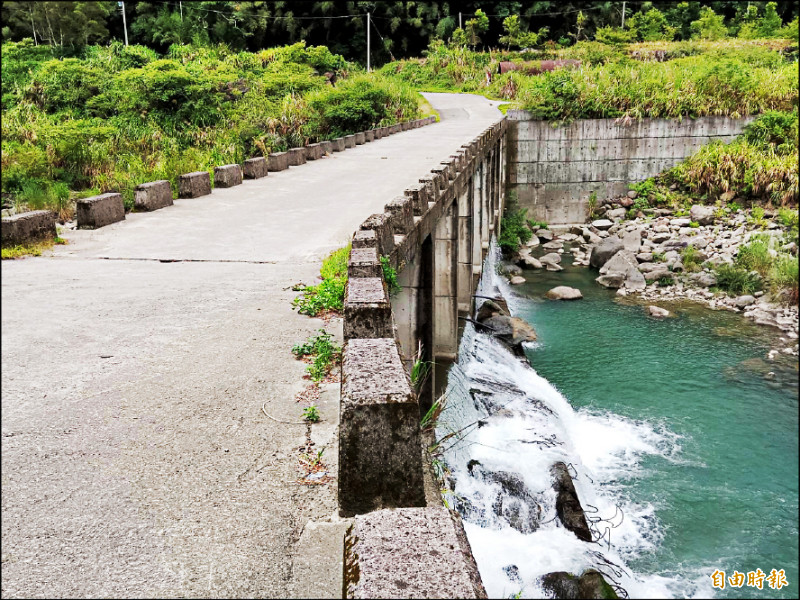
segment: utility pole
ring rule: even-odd
[[[370,72],[370,18],[370,14],[368,11],[367,16],[367,72]]]
[[[459,12],[459,28],[462,28],[462,14],[463,13]]]
[[[125,7],[124,1],[120,1],[119,4],[122,10],[123,23],[124,29],[124,34],[125,46],[128,46],[128,37],[126,20]]]
[[[182,7],[182,3],[180,0],[179,2],[180,18],[182,22],[183,20]]]
[[[625,19],[625,6],[626,2],[624,1],[623,0],[622,7],[622,21],[621,28],[624,29]]]

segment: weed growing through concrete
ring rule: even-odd
[[[307,421],[311,423],[315,423],[320,421],[320,414],[318,408],[314,405],[304,408],[302,414],[302,418]]]
[[[393,295],[400,291],[401,287],[398,281],[396,269],[390,265],[390,260],[388,256],[381,256],[380,259],[384,277],[388,287],[389,294]]]
[[[342,348],[332,341],[332,334],[327,333],[324,329],[320,329],[318,334],[309,338],[304,342],[293,347],[291,352],[299,359],[307,358],[312,361],[306,370],[312,381],[316,384],[321,382],[330,374],[333,367],[339,364]]]
[[[313,316],[318,316],[323,313],[334,312],[339,313],[343,308],[344,294],[347,281],[347,265],[351,247],[349,243],[348,245],[331,253],[323,262],[320,274],[323,282],[315,286],[300,287],[301,295],[293,300],[292,305],[302,314]]]

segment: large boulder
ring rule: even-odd
[[[540,257],[540,262],[545,265],[550,264],[559,264],[561,261],[561,255],[557,253],[549,253]]]
[[[480,326],[506,345],[517,355],[523,355],[522,343],[536,341],[537,337],[536,333],[532,326],[522,319],[518,317],[514,317],[503,315],[495,315],[481,322]]]
[[[639,264],[635,255],[631,252],[623,249],[618,252],[600,268],[600,275],[621,275],[624,279],[623,284],[626,289],[633,290],[643,290],[646,286],[645,278],[639,270]]]
[[[619,273],[613,273],[615,274],[601,275],[595,279],[596,282],[603,286],[607,288],[616,289],[622,287],[624,283],[625,279],[624,275]]]
[[[578,289],[567,286],[558,286],[551,289],[545,294],[546,298],[553,300],[573,300],[582,299],[582,294]]]
[[[571,531],[581,540],[588,542],[592,542],[592,535],[587,522],[584,511],[581,505],[567,466],[564,462],[556,462],[551,468],[551,473],[553,477],[553,488],[556,493],[556,513],[565,528]]]
[[[549,593],[548,597],[570,600],[585,599],[615,599],[619,596],[606,581],[601,573],[593,569],[588,569],[579,577],[567,572],[554,572],[544,575],[541,580],[543,589]]]
[[[606,213],[606,218],[614,220],[620,220],[624,218],[626,213],[626,208],[618,208],[616,209],[608,210]]]
[[[670,316],[672,314],[668,310],[654,305],[650,305],[647,307],[649,316],[658,318],[662,318]]]
[[[709,224],[713,223],[716,209],[714,206],[693,205],[690,210],[690,216],[691,220],[703,225]]]
[[[616,236],[611,235],[600,242],[594,245],[590,257],[590,266],[597,268],[601,267],[612,257],[618,252],[624,248],[623,242]]]
[[[476,314],[476,320],[480,323],[494,316],[507,316],[508,314],[507,309],[500,305],[500,302],[489,299],[488,298],[479,308]]]
[[[696,273],[690,276],[690,280],[700,287],[710,287],[716,285],[717,282],[715,274],[712,272],[703,271],[703,272]]]
[[[600,219],[592,222],[591,225],[599,230],[606,230],[612,227],[615,224],[611,220],[607,219]]]
[[[540,240],[551,241],[554,236],[553,232],[548,229],[538,229],[535,234]]]
[[[641,247],[642,231],[638,229],[625,233],[622,239],[624,249],[629,251],[635,254],[638,253]]]

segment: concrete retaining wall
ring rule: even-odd
[[[733,119],[726,117],[707,117],[678,121],[662,119],[645,119],[625,124],[614,119],[579,120],[565,126],[555,127],[549,122],[532,120],[528,112],[509,109],[507,117],[511,123],[508,136],[507,179],[509,189],[516,190],[521,207],[528,209],[528,217],[553,224],[582,223],[587,218],[589,196],[595,191],[599,200],[625,194],[629,184],[646,179],[674,166],[712,140],[732,141],[753,118]]]

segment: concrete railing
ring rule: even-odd
[[[431,402],[421,404],[411,385],[408,368],[415,346],[417,325],[406,321],[399,332],[380,257],[402,276],[406,270],[419,273],[425,246],[434,243],[436,256],[449,250],[452,256],[439,262],[444,271],[434,273],[432,279],[448,278],[444,270],[451,265],[467,279],[451,285],[439,296],[439,286],[429,280],[431,302],[451,305],[441,311],[453,337],[448,347],[457,345],[457,317],[459,306],[469,310],[472,291],[481,272],[472,265],[482,263],[490,235],[498,223],[502,199],[502,145],[507,122],[503,119],[463,146],[385,206],[385,210],[366,219],[353,236],[344,306],[344,347],[342,364],[338,486],[340,515],[355,517],[345,548],[345,589],[348,597],[393,597],[392,577],[377,577],[375,570],[419,572],[419,565],[426,565],[424,576],[403,578],[402,596],[486,597],[459,517],[436,504],[426,505],[424,479],[421,416]],[[438,555],[428,540],[450,537],[461,540],[458,550]],[[476,238],[470,231],[467,248],[459,250],[458,231],[475,226]],[[418,274],[408,285],[409,289],[425,285]],[[374,527],[387,519],[394,523],[375,534]],[[378,564],[365,559],[367,554],[382,557]],[[433,593],[426,586],[432,581],[439,582]],[[466,299],[458,295],[462,286],[466,291]],[[352,570],[357,569],[360,575],[354,580]],[[457,268],[463,258],[465,269]],[[388,131],[403,129],[399,124]]]
[[[214,167],[214,186],[219,187],[230,187],[242,184],[243,178],[255,179],[267,176],[270,171],[279,171],[311,161],[320,159],[334,152],[375,140],[389,134],[389,130],[398,126],[390,126],[371,130],[344,137],[291,149],[286,152],[271,153],[266,157],[247,158],[242,165],[233,164]],[[2,243],[4,247],[38,242],[55,236],[55,216],[46,217],[42,214],[48,211],[35,211],[2,218],[3,239]],[[111,193],[83,199],[78,202],[78,228],[98,228],[124,219],[125,212],[120,193]],[[169,181],[161,180],[136,185],[134,208],[141,211],[152,211],[173,205],[172,190]],[[212,193],[211,176],[207,170],[179,175],[178,198],[199,198]],[[436,122],[436,116],[404,122],[404,130],[421,127]],[[351,144],[345,143],[349,137]]]

